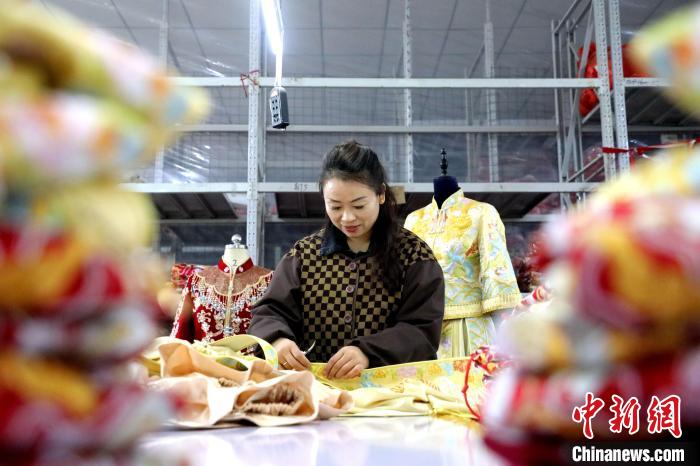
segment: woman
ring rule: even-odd
[[[325,228],[297,242],[278,265],[268,290],[253,308],[249,333],[272,342],[278,353],[280,364],[286,369],[305,370],[311,362],[327,362],[324,372],[329,378],[349,378],[358,376],[363,369],[384,365],[435,359],[444,309],[444,284],[442,271],[427,244],[397,223],[394,197],[386,182],[385,171],[374,151],[353,140],[333,147],[324,159],[320,185],[327,215]]]

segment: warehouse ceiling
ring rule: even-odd
[[[402,42],[403,0],[281,0],[282,12],[285,25],[285,46],[284,75],[291,76],[366,77],[393,77],[401,74],[400,61]],[[180,74],[190,76],[237,76],[248,71],[248,0],[170,0],[168,4],[169,62]],[[412,0],[411,5],[413,64],[413,77],[463,77],[465,72],[477,59],[483,42],[486,15],[485,0]],[[566,0],[491,0],[491,6],[497,74],[508,77],[550,76],[551,50],[550,21],[560,19],[573,2]],[[57,5],[155,54],[159,52],[160,25],[163,20],[163,2],[159,0],[40,0],[47,5]],[[689,2],[680,0],[621,0],[622,36],[629,36],[647,22]],[[474,76],[481,76],[484,69],[477,66]],[[275,63],[267,59],[270,70]]]
[[[483,154],[488,153],[485,135],[477,134],[472,152],[468,154],[464,134],[427,131],[413,134],[413,164],[407,167],[403,134],[362,134],[349,128],[405,125],[403,91],[394,89],[324,89],[296,88],[288,92],[292,125],[329,125],[349,131],[268,133],[265,142],[265,181],[315,181],[319,156],[339,141],[355,137],[375,148],[385,162],[392,183],[406,182],[409,167],[414,182],[430,182],[438,173],[440,148],[447,148],[451,173],[461,181],[488,181]],[[155,55],[167,52],[169,66],[181,75],[200,77],[225,76],[237,78],[248,72],[249,0],[39,0],[50,9],[59,7]],[[284,75],[327,77],[394,77],[402,75],[402,28],[405,0],[281,0],[285,31]],[[484,24],[487,17],[486,0],[410,0],[413,77],[448,78],[483,75]],[[551,23],[563,17],[574,0],[491,0],[490,15],[493,26],[496,78],[552,77]],[[247,133],[202,131],[188,133],[166,151],[160,182],[173,183],[242,182],[246,180]],[[500,181],[557,182],[556,141],[552,130],[549,134],[504,134],[499,136]],[[488,125],[484,90],[471,90],[468,106],[462,89],[416,89],[412,91],[413,127]],[[554,93],[548,89],[503,89],[496,91],[497,124],[520,128],[540,125],[554,128]],[[656,89],[628,89],[628,121],[638,125],[686,126],[698,123],[669,105]],[[156,198],[163,218],[227,218],[234,215],[221,200],[198,196],[181,200],[164,195]],[[642,26],[689,2],[680,0],[620,0],[623,42]],[[249,118],[245,89],[235,86],[211,88],[213,110],[206,123],[244,126]],[[583,148],[600,146],[600,131],[594,127],[584,135]],[[152,167],[127,178],[133,182],[153,182],[156,178]],[[657,144],[659,137],[630,131],[630,137],[642,145]],[[587,17],[581,14],[583,1],[571,16],[583,18],[576,38],[582,42]],[[263,74],[275,67],[266,45]],[[598,112],[591,112],[586,125],[599,125]],[[511,207],[508,198],[495,203],[503,212]],[[526,211],[531,202],[527,200],[514,211]],[[303,216],[304,208],[290,216]]]
[[[462,132],[434,131],[430,127],[456,128],[487,124],[484,90],[440,89],[416,89],[412,90],[413,127],[423,127],[412,136],[412,164],[407,165],[405,134],[360,131],[356,128],[405,126],[404,97],[401,89],[293,88],[288,92],[292,125],[287,133],[267,131],[263,146],[265,151],[264,182],[314,182],[320,158],[329,147],[344,139],[356,138],[376,149],[385,164],[392,184],[407,183],[409,170],[414,183],[429,183],[439,172],[439,149],[447,148],[451,173],[462,182],[489,182],[485,161],[488,151],[486,134],[476,134],[471,147]],[[51,10],[61,8],[154,55],[167,55],[167,64],[179,76],[239,78],[249,73],[249,0],[35,0]],[[307,77],[391,78],[403,76],[402,33],[405,0],[281,0],[285,31],[284,76]],[[159,177],[153,165],[129,175],[125,180],[135,183],[197,184],[246,181],[248,104],[244,89],[237,86],[211,87],[212,112],[205,123],[241,126],[238,130],[213,130],[209,127],[185,134],[166,151]],[[411,0],[412,46],[412,76],[418,78],[484,77],[483,47],[487,0]],[[499,182],[556,182],[557,178],[557,147],[554,129],[542,133],[519,131],[526,127],[556,127],[552,89],[501,89],[496,91],[497,113],[496,124],[518,129],[498,136]],[[181,190],[151,194],[163,224],[160,244],[179,251],[178,260],[210,264],[233,233],[245,234],[245,206],[218,192],[191,193]],[[491,0],[490,14],[493,27],[495,78],[552,77],[551,24],[565,14],[575,0]],[[263,263],[270,267],[295,239],[316,229],[322,215],[320,197],[316,193],[279,192],[267,195]],[[667,103],[657,89],[628,89],[627,102],[629,124],[685,127],[698,124]],[[559,210],[559,196],[547,190],[520,192],[466,193],[471,197],[492,203],[505,219]],[[686,0],[620,0],[623,43],[644,25],[692,1]],[[586,157],[601,144],[598,112],[591,112],[581,142]],[[430,192],[407,192],[402,215],[429,202]],[[629,129],[631,142],[649,146],[660,141],[658,132]],[[262,74],[273,75],[274,60],[263,41]],[[515,234],[523,235],[523,223],[509,223],[509,246]],[[295,125],[336,127],[319,131],[294,131]],[[583,42],[586,16],[577,31],[577,44]],[[184,243],[195,248],[185,256]]]

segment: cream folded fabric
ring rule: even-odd
[[[325,387],[316,381],[310,372],[281,371],[275,370],[263,360],[238,360],[247,370],[237,370],[219,363],[199,353],[188,342],[171,340],[158,346],[160,358],[161,375],[147,383],[150,389],[176,394],[184,403],[184,408],[172,423],[177,426],[192,428],[211,427],[220,422],[235,421],[248,421],[260,426],[276,426],[303,423],[318,419],[326,419],[346,412],[353,406],[352,397],[345,391]]]

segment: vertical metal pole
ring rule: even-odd
[[[404,6],[405,12],[402,30],[403,34],[403,72],[404,78],[412,78],[412,49],[411,26],[410,0],[404,0]],[[407,159],[406,168],[406,183],[412,183],[414,178],[414,162],[413,133],[406,133],[406,155]],[[412,91],[408,88],[404,90],[404,113],[405,125],[410,128],[412,125]]]
[[[467,181],[478,181],[475,176],[478,172],[477,149],[477,135],[473,133],[466,133],[467,174]],[[466,125],[472,125],[476,119],[483,123],[483,116],[474,110],[480,108],[481,99],[480,90],[465,89],[465,101]],[[468,79],[472,78],[484,53],[484,45],[482,42],[476,57],[470,66],[465,69],[465,77]]]
[[[611,58],[612,66],[615,125],[616,138],[617,148],[629,149],[628,140],[624,78],[622,53],[619,0],[608,0],[609,9]],[[618,162],[620,173],[628,172],[630,168],[628,153],[622,153],[618,155]]]
[[[589,11],[586,25],[586,31],[584,37],[584,45],[580,59],[579,67],[574,67],[574,73],[573,77],[582,77],[585,73],[585,67],[584,63],[587,63],[587,57],[583,57],[584,50],[587,55],[590,49],[590,42],[591,32],[588,28],[592,28],[592,14],[590,10],[591,5],[589,0],[587,7],[584,8],[584,12]],[[576,129],[577,129],[576,148],[574,160],[574,166],[578,169],[583,166],[584,162],[583,132],[582,129],[583,122],[580,113],[577,108]],[[573,27],[573,36],[572,41],[574,45],[578,42],[575,34],[582,20],[587,14],[582,12],[572,23]],[[583,90],[579,89],[576,94],[578,96],[576,104],[578,107],[578,101]],[[577,56],[574,49],[574,57]],[[586,47],[586,40],[589,42]]]
[[[168,61],[169,22],[169,0],[162,0],[162,15],[159,30],[159,58],[161,65],[167,69]],[[154,164],[154,183],[163,183],[165,147],[161,146],[158,151]]]
[[[576,26],[572,21],[567,20],[566,25],[567,77],[572,78],[578,77],[576,64],[577,58],[575,47],[575,30]],[[573,155],[572,159],[574,171],[577,171],[580,166],[579,162],[580,160],[578,156],[581,152],[581,148],[579,142],[580,132],[580,114],[577,110],[571,113],[572,117],[570,122],[572,139],[571,142],[571,150]],[[575,108],[577,106],[580,95],[580,89],[569,89],[570,100]]]
[[[269,97],[269,90],[259,89],[258,112],[259,123],[257,124],[258,158],[258,181],[266,181],[266,170],[267,137],[266,124],[269,116],[268,112],[269,108],[267,104]],[[258,195],[258,218],[259,223],[256,231],[259,256],[257,258],[257,264],[263,266],[265,263],[265,219],[267,218],[266,199],[267,194]],[[259,43],[260,41],[260,50],[259,54],[261,67],[256,69],[261,69],[260,76],[267,76],[269,68],[268,58],[268,54],[264,52],[264,43],[266,39],[266,32],[260,25]],[[277,80],[277,71],[278,61],[281,69],[281,56],[279,60],[275,56],[275,75]],[[278,75],[281,77],[281,70]],[[277,264],[276,260],[273,264]]]
[[[570,163],[572,158],[581,160],[581,154],[576,153],[581,151],[581,144],[577,144],[580,133],[581,120],[578,110],[578,106],[581,93],[579,88],[572,94],[570,94],[568,128],[565,136],[562,164],[562,170],[568,176],[570,169]],[[588,19],[581,59],[578,69],[573,71],[569,68],[565,77],[572,77],[572,75],[583,75],[586,66],[591,43],[591,35],[594,29],[593,18],[592,13]],[[567,43],[565,53],[570,54],[574,53],[571,49],[571,40],[567,38]],[[570,32],[571,24],[567,22],[567,35]],[[575,168],[578,165],[574,163]]]
[[[558,88],[553,89],[554,95],[554,103],[555,119],[557,126],[557,141],[558,175],[558,182],[564,179],[562,168],[563,146],[565,129],[561,105],[562,107],[561,90]],[[552,45],[553,79],[561,78],[559,71],[560,52],[559,39],[559,34],[557,26],[557,22],[553,20],[551,23]]]
[[[558,176],[557,181],[561,183],[565,178],[562,167],[563,153],[563,148],[565,137],[565,128],[562,105],[562,90],[556,88],[553,89],[554,95],[554,103],[555,119],[557,127],[557,134],[556,138],[557,146],[557,162]],[[561,78],[560,67],[561,53],[559,29],[557,22],[553,20],[551,24],[553,79]],[[561,209],[563,209],[566,201],[564,193],[559,193]]]
[[[266,166],[267,140],[266,122],[268,121],[268,107],[266,104],[266,93],[261,91],[259,97],[258,114],[259,122],[257,126],[258,130],[258,180],[266,181],[265,166]],[[256,230],[258,250],[259,254],[256,263],[262,266],[265,262],[265,220],[267,215],[266,202],[266,193],[258,194],[258,226]],[[282,133],[283,138],[287,133]]]
[[[486,0],[486,21],[484,25],[484,46],[485,78],[493,78],[495,75],[495,63],[494,41],[493,24],[491,21],[491,0]],[[487,137],[488,145],[489,175],[489,181],[494,182],[499,180],[498,139],[498,135],[494,133],[488,133]],[[487,103],[487,120],[489,126],[495,126],[497,121],[497,114],[496,89],[486,89]]]
[[[474,133],[469,132],[465,134],[465,152],[467,165],[466,181],[473,181],[474,165],[473,160],[475,156],[475,137]],[[472,95],[470,89],[465,89],[465,124],[470,127],[473,123],[472,110]],[[468,70],[465,67],[465,78],[468,79],[470,78]]]
[[[159,37],[158,50],[160,63],[163,67],[167,67],[168,63],[168,52],[169,30],[169,0],[161,0],[161,21],[159,25]]]
[[[388,143],[387,148],[385,169],[387,170],[387,175],[391,181],[395,182],[399,181],[401,174],[397,172],[396,168],[397,164],[396,149],[396,135],[390,135],[387,142]],[[400,167],[401,160],[397,160]],[[403,156],[402,153],[399,157]]]
[[[260,107],[261,93],[259,88],[249,79],[248,84],[248,131],[247,192],[246,241],[247,246],[252,259],[256,264],[261,256],[261,244],[257,244],[261,227],[261,216],[263,212],[259,209],[258,174],[258,167],[259,153],[258,138],[261,127],[264,123],[260,118]],[[250,10],[249,39],[249,70],[260,69],[261,57],[261,35],[260,6],[258,0],[250,0],[249,5]]]
[[[266,181],[265,167],[266,163],[266,146],[267,142],[266,138],[267,134],[266,127],[266,123],[269,117],[269,106],[267,103],[269,100],[270,89],[259,88],[260,98],[258,104],[258,117],[261,121],[257,124],[258,156],[258,167],[259,171],[258,178],[259,181]],[[260,70],[260,76],[268,76],[270,68],[269,65],[269,54],[265,52],[264,45],[267,39],[267,33],[261,23],[259,36],[260,49],[259,54],[260,64],[260,68],[254,68]],[[275,71],[275,79],[278,80],[277,71],[277,63],[282,61],[274,57]]]
[[[609,77],[607,49],[607,41],[605,11],[605,0],[593,0],[594,26],[596,42],[596,53],[599,84],[598,87],[598,94],[601,123],[602,141],[603,146],[610,147],[614,146],[613,114],[610,100]],[[604,167],[606,180],[610,180],[615,177],[616,171],[614,154],[604,154]]]

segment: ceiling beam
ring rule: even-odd
[[[216,216],[213,210],[209,204],[206,200],[201,194],[196,193],[195,192],[194,197],[196,200],[200,205],[204,211],[206,215],[210,218],[212,218],[216,217]]]
[[[114,0],[109,0],[116,13],[119,17],[124,27],[128,32],[132,40],[133,44],[140,47],[141,46],[138,41],[132,29],[128,24],[125,19],[117,5],[115,4]]]
[[[182,213],[185,218],[192,218],[192,216],[187,210],[184,204],[178,199],[176,195],[178,193],[172,192],[174,193],[168,193],[167,197]]]
[[[493,63],[497,63],[507,44],[510,38],[517,23],[521,16],[525,6],[528,0],[523,0],[517,13],[506,36],[500,49],[496,55],[496,58]]]

